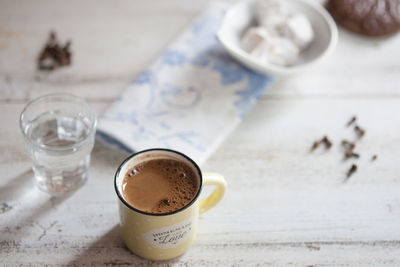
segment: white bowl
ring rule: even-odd
[[[338,37],[338,33],[337,26],[328,12],[318,3],[304,0],[281,0],[291,11],[304,14],[309,19],[314,31],[314,39],[308,48],[307,48],[300,53],[298,61],[293,66],[282,66],[260,61],[249,54],[240,48],[240,40],[245,30],[250,26],[255,24],[255,5],[258,0],[245,0],[235,4],[227,10],[221,26],[217,34],[217,38],[223,47],[236,59],[241,63],[251,69],[266,74],[283,75],[295,73],[315,63],[332,52],[336,45]]]

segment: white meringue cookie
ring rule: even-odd
[[[255,6],[256,10],[255,11],[255,15],[257,23],[261,26],[266,28],[266,29],[274,31],[278,26],[283,24],[286,20],[287,14],[288,16],[288,11],[285,6],[278,1],[274,0],[266,0],[262,1],[258,1]]]
[[[312,26],[310,22],[306,16],[302,14],[296,14],[289,17],[284,25],[282,25],[280,29],[282,33],[282,35],[294,42],[301,50],[305,49],[312,41],[314,37],[314,32]]]
[[[242,49],[249,53],[259,44],[263,41],[267,39],[268,32],[264,28],[260,27],[251,27],[246,31],[241,40],[241,41],[240,45]]]
[[[277,37],[271,37],[271,38],[259,44],[256,48],[252,50],[251,55],[261,61],[279,65],[286,66],[295,64],[298,58],[300,50],[297,46],[285,38]]]
[[[241,47],[254,57],[261,61],[286,66],[295,64],[301,51],[308,47],[314,38],[314,33],[311,23],[305,15],[300,13],[293,13],[288,10],[288,7],[278,0],[261,0],[255,3],[255,17],[259,27],[252,27],[246,31],[241,41]]]

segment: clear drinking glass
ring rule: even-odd
[[[24,137],[26,147],[33,161],[33,169],[35,176],[34,180],[39,189],[53,195],[60,195],[78,188],[87,180],[90,161],[90,154],[93,147],[97,120],[95,111],[83,99],[69,94],[61,93],[57,93],[42,96],[29,102],[22,112],[20,118],[20,127]]]

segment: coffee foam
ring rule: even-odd
[[[196,195],[199,189],[200,179],[194,170],[187,164],[181,161],[173,159],[167,159],[152,159],[138,164],[127,171],[122,183],[122,195],[127,202],[134,207],[145,212],[156,214],[162,214],[172,212],[182,208],[191,202]]]

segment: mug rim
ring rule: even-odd
[[[156,216],[158,217],[172,215],[182,211],[190,207],[194,203],[196,202],[201,192],[202,188],[203,179],[202,178],[202,173],[199,167],[195,161],[188,156],[181,152],[175,150],[164,148],[152,148],[150,149],[142,150],[138,152],[134,153],[126,158],[120,165],[117,170],[114,177],[114,188],[117,195],[120,201],[127,207],[134,211],[145,215],[152,216]],[[121,172],[123,166],[129,161],[133,158],[141,154],[149,152],[154,152],[157,151],[161,151],[170,152],[179,155],[183,157],[191,163],[195,168],[198,173],[199,177],[199,188],[195,196],[188,204],[181,208],[171,212],[158,214],[156,213],[151,213],[140,210],[134,207],[125,200],[117,186],[117,178]]]

